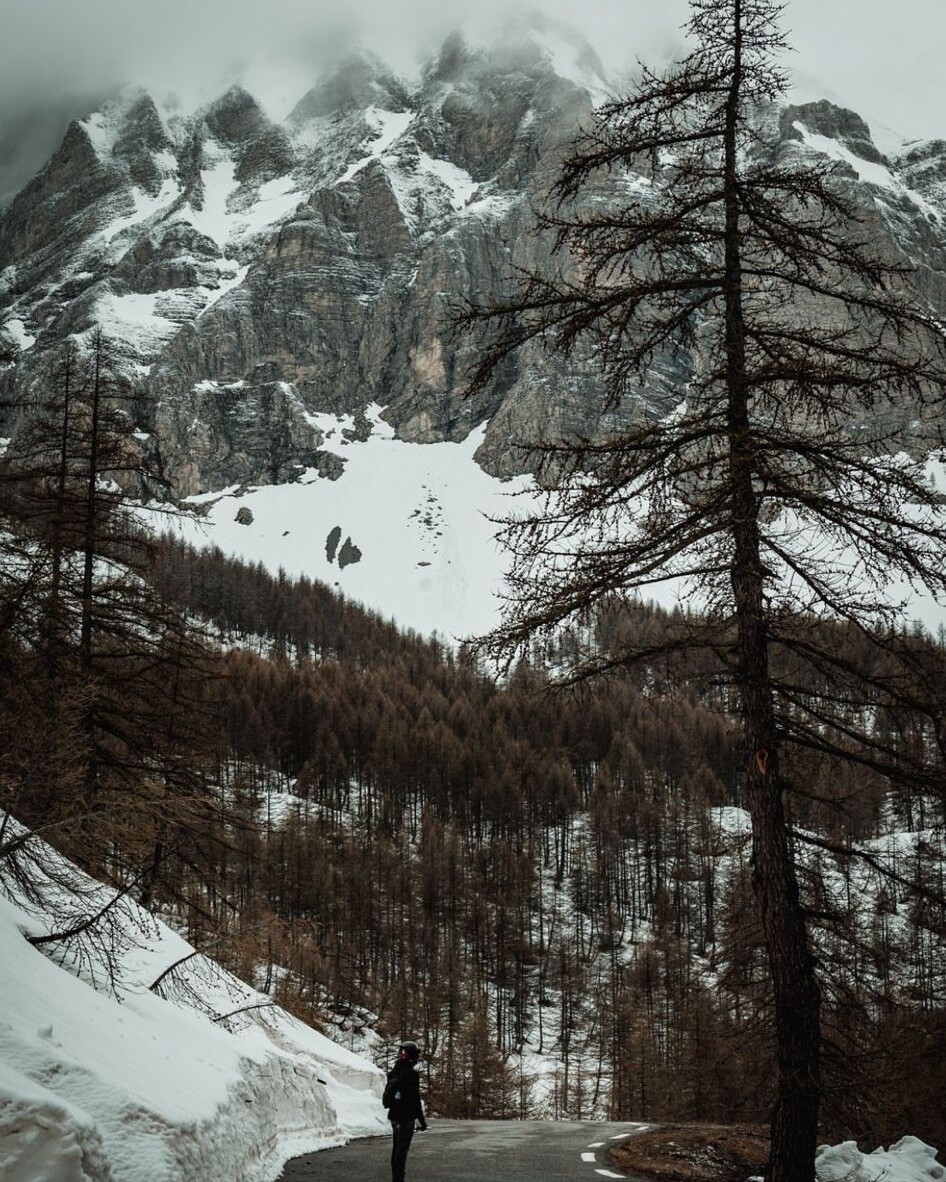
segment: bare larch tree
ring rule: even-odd
[[[770,1175],[773,1182],[809,1182],[813,1175],[821,1085],[820,998],[786,797],[799,752],[826,777],[837,759],[859,761],[876,772],[930,782],[938,771],[921,755],[911,761],[871,729],[876,710],[918,692],[908,643],[897,631],[903,586],[943,592],[946,524],[938,497],[898,443],[904,417],[935,423],[946,388],[946,351],[942,326],[910,297],[907,265],[873,248],[866,224],[830,162],[772,147],[786,80],[777,63],[786,46],[778,24],[783,7],[769,0],[692,0],[687,31],[695,48],[681,61],[662,73],[644,68],[633,94],[603,106],[569,151],[538,228],[554,237],[553,271],[523,277],[517,296],[469,305],[456,323],[479,334],[482,351],[471,383],[482,384],[518,347],[535,340],[567,358],[598,359],[612,407],[639,405],[633,425],[593,441],[567,440],[542,447],[538,460],[551,491],[542,507],[506,522],[505,539],[515,558],[504,620],[481,647],[510,661],[534,641],[613,599],[641,594],[671,579],[701,612],[657,645],[585,650],[566,674],[569,681],[665,657],[714,659],[735,694],[744,729],[744,799],[751,817],[754,878],[772,981],[779,1092],[772,1117]],[[646,386],[666,385],[666,360],[683,356],[688,369],[672,412],[647,410]],[[828,619],[869,638],[870,662],[854,663],[840,627],[825,627]]]

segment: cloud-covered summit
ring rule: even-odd
[[[185,105],[195,106],[240,80],[254,95],[264,92],[285,103],[284,115],[320,74],[360,44],[374,50],[400,72],[408,73],[460,23],[494,26],[511,12],[510,0],[479,0],[474,12],[465,0],[347,0],[343,6],[324,0],[103,0],[3,0],[0,22],[0,204],[29,177],[54,148],[69,118],[87,113],[117,87],[139,83],[154,93],[177,92]],[[946,36],[946,12],[940,0],[911,0],[909,5],[892,6],[884,0],[790,0],[784,18],[795,53],[787,64],[808,82],[809,97],[825,95],[862,113],[872,125],[879,120],[915,138],[946,137],[946,82],[938,61]],[[682,47],[680,27],[688,14],[684,0],[538,0],[533,5],[552,17],[575,24],[597,50],[612,77],[619,77],[641,59],[660,62],[674,56]]]

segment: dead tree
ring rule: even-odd
[[[938,499],[900,450],[894,407],[931,419],[946,390],[946,351],[942,327],[909,295],[908,270],[873,251],[854,204],[830,168],[773,153],[771,130],[786,82],[776,63],[785,46],[774,0],[692,0],[688,31],[695,49],[665,73],[644,72],[633,94],[602,107],[567,156],[538,229],[553,236],[555,271],[525,276],[515,298],[469,305],[456,323],[479,334],[482,351],[471,384],[479,387],[522,345],[537,341],[568,359],[599,362],[611,408],[643,407],[671,357],[688,372],[670,413],[642,409],[628,426],[596,441],[565,440],[541,448],[536,460],[551,490],[542,508],[506,522],[505,539],[515,558],[504,619],[479,650],[508,661],[527,651],[536,635],[556,630],[620,596],[646,596],[653,584],[673,579],[702,611],[653,645],[592,647],[573,661],[567,682],[663,659],[713,661],[738,702],[744,734],[744,797],[752,822],[754,881],[772,979],[779,1080],[772,1125],[771,1178],[776,1182],[811,1182],[820,1100],[819,988],[800,894],[786,792],[799,757],[829,776],[832,759],[860,760],[879,774],[932,782],[932,770],[872,733],[869,711],[916,690],[890,587],[898,581],[944,591],[946,524]],[[867,648],[856,659],[846,639],[853,629]]]

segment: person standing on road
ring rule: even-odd
[[[388,1118],[392,1124],[393,1142],[391,1161],[392,1171],[392,1182],[405,1182],[406,1159],[414,1133],[416,1121],[420,1131],[425,1131],[427,1127],[420,1096],[420,1081],[416,1066],[420,1055],[418,1045],[411,1040],[400,1043],[397,1060],[388,1075],[383,1101],[388,1110]]]

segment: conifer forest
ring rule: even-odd
[[[140,939],[187,941],[138,992],[196,1010],[214,1027],[280,1010],[331,1038],[371,1084],[402,1038],[417,1039],[428,1112],[449,1119],[700,1123],[768,1130],[766,1182],[811,1182],[819,1142],[895,1142],[905,1134],[946,1147],[946,634],[916,607],[946,602],[946,163],[943,140],[884,156],[860,116],[827,102],[795,103],[783,9],[775,0],[689,0],[680,56],[604,93],[591,49],[534,14],[501,52],[450,38],[409,87],[369,54],[346,61],[276,124],[240,86],[187,116],[136,91],[71,124],[55,156],[0,213],[0,921],[59,966],[119,1001]],[[419,603],[498,595],[492,626],[449,635],[382,609],[386,582]],[[258,992],[218,1014],[195,985],[196,960]]]

